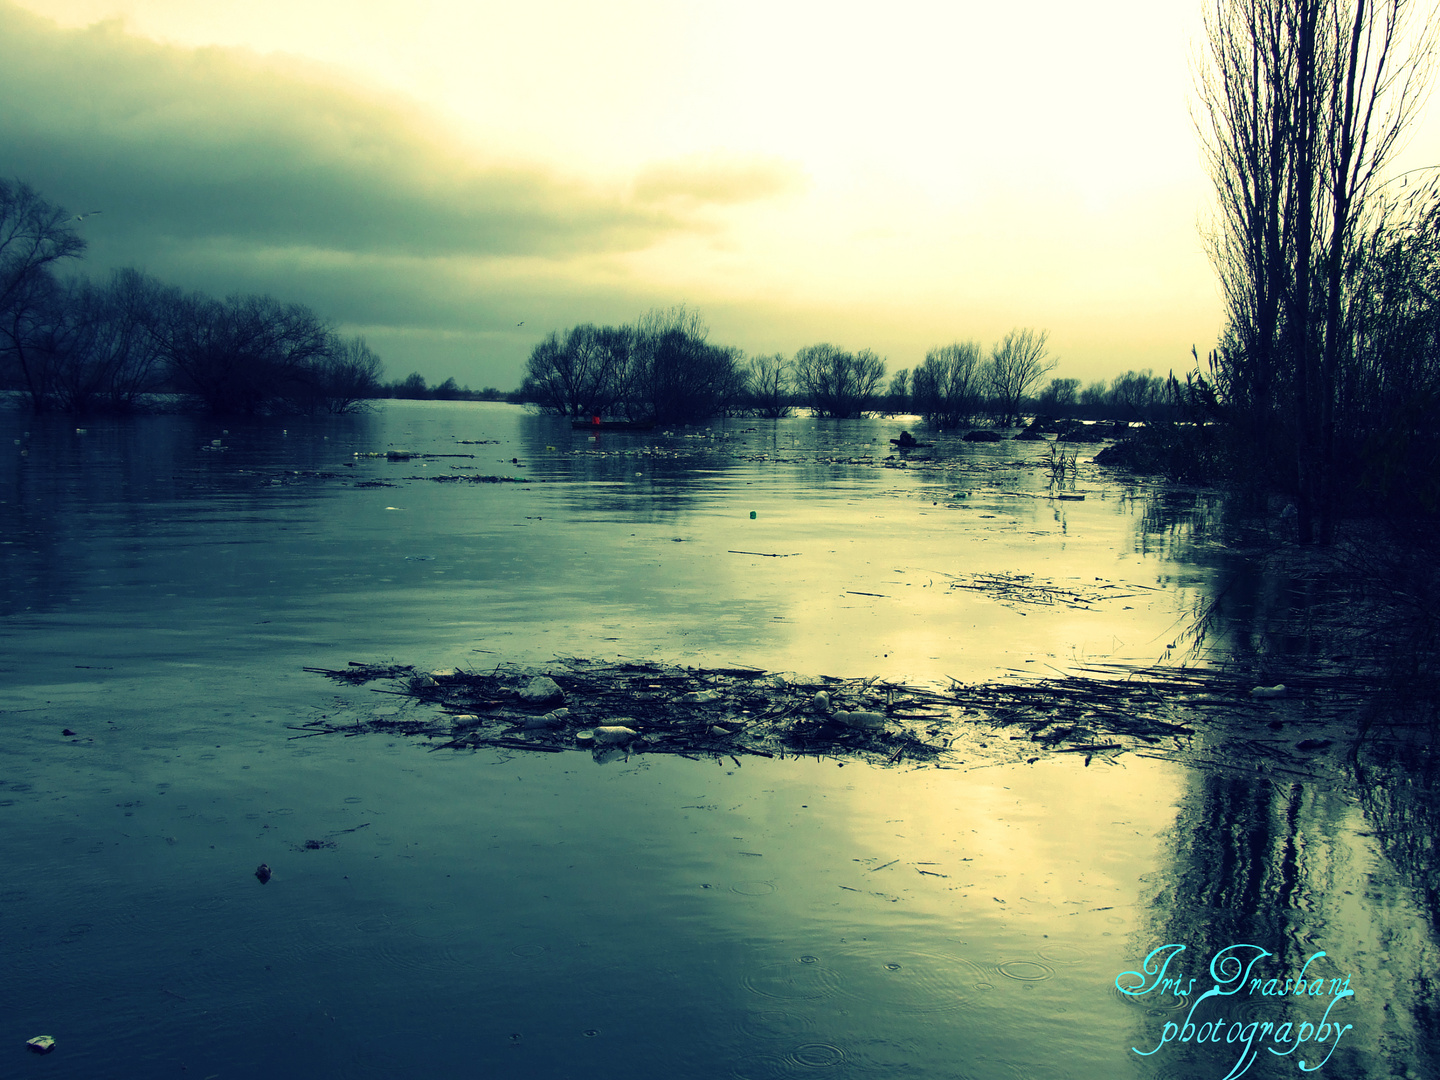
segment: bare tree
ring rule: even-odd
[[[1109,404],[1121,412],[1123,419],[1146,419],[1152,408],[1163,401],[1167,384],[1165,379],[1154,376],[1150,368],[1142,371],[1128,371],[1114,378],[1109,392]]]
[[[819,344],[805,347],[797,351],[794,361],[795,382],[817,415],[838,418],[857,417],[870,408],[885,376],[885,361],[869,349],[853,354],[830,344]]]
[[[323,358],[331,347],[332,328],[305,306],[283,304],[270,297],[235,295],[221,301],[199,293],[187,297],[174,290],[168,295],[155,329],[171,372],[172,381],[181,392],[192,395],[213,414],[255,414],[286,407],[309,376],[312,366]]]
[[[340,414],[352,412],[361,407],[362,403],[378,394],[383,374],[383,362],[361,336],[344,338],[333,336],[328,350],[315,365],[316,389],[320,406],[330,413]]]
[[[1419,28],[1406,16],[1416,5],[1410,0],[1353,0],[1327,4],[1330,82],[1326,95],[1328,136],[1321,180],[1328,203],[1329,231],[1323,250],[1323,344],[1318,381],[1319,473],[1316,482],[1321,540],[1330,541],[1333,528],[1336,412],[1342,359],[1350,355],[1351,299],[1355,294],[1346,271],[1356,264],[1351,256],[1363,242],[1363,233],[1379,181],[1379,172],[1389,161],[1415,116],[1430,80],[1436,41],[1435,10],[1421,8]],[[1419,37],[1409,55],[1401,56],[1401,35],[1408,28]]]
[[[1057,361],[1048,357],[1048,330],[1018,329],[1008,332],[1002,342],[994,346],[985,373],[989,389],[998,410],[997,414],[1002,426],[1011,426],[1019,421],[1021,403],[1032,386],[1056,366]]]
[[[43,361],[54,352],[43,347],[42,340],[55,330],[57,288],[50,271],[61,260],[79,257],[85,249],[85,241],[75,233],[75,218],[62,208],[48,203],[24,182],[0,179],[0,353],[10,361],[18,381],[29,395],[32,407],[38,411],[46,406],[50,393],[50,367]]]
[[[99,409],[121,412],[137,410],[146,396],[159,388],[163,374],[163,351],[154,327],[170,290],[155,279],[133,269],[116,270],[108,282],[100,285],[83,278],[67,282],[60,300],[64,310],[60,321],[69,328],[64,345],[55,359],[53,390],[57,405],[72,413]]]
[[[760,416],[773,419],[788,416],[791,410],[788,400],[790,390],[790,365],[784,356],[778,353],[750,358],[749,364],[749,391],[754,410]]]
[[[922,364],[915,370],[913,395],[915,408],[926,421],[941,427],[955,427],[975,413],[979,404],[983,364],[980,344],[974,340],[954,343],[931,349]]]
[[[891,376],[888,388],[884,396],[885,400],[884,406],[887,413],[892,414],[906,412],[910,408],[911,394],[911,373],[909,369],[900,369]]]
[[[568,330],[563,337],[553,332],[532,350],[522,388],[523,395],[543,409],[576,419],[585,419],[610,412],[625,395],[627,374],[634,334],[627,328],[584,324]]]
[[[1335,418],[1343,366],[1352,355],[1357,257],[1377,223],[1373,210],[1381,172],[1413,118],[1428,80],[1435,46],[1433,11],[1410,0],[1214,0],[1205,20],[1210,52],[1198,76],[1201,132],[1217,194],[1218,213],[1209,241],[1229,310],[1229,327],[1214,360],[1220,391],[1258,446],[1280,420],[1292,445],[1301,541],[1311,540],[1316,511],[1327,535],[1333,501]]]
[[[1037,400],[1037,407],[1043,414],[1054,416],[1065,410],[1070,409],[1077,403],[1080,389],[1079,379],[1070,378],[1057,378],[1051,380],[1048,386],[1042,391]]]
[[[737,405],[744,387],[740,350],[708,343],[708,330],[699,312],[682,304],[668,309],[653,309],[636,321],[625,405],[630,418],[669,424],[689,423],[728,411]]]

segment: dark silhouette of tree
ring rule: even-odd
[[[370,348],[363,337],[340,338],[332,337],[329,350],[313,364],[313,373],[317,405],[328,413],[341,414],[355,411],[366,401],[379,395],[383,370],[381,358]]]
[[[790,364],[780,353],[751,358],[748,371],[751,408],[761,417],[774,419],[788,416],[790,412],[789,395],[791,390],[790,381]]]
[[[263,296],[233,295],[222,302],[199,292],[188,296],[134,269],[118,270],[103,285],[83,278],[59,281],[52,271],[63,260],[80,256],[86,245],[74,230],[82,218],[49,203],[23,182],[0,180],[0,380],[23,389],[37,412],[55,405],[72,412],[135,410],[148,395],[167,389],[190,397],[212,413],[239,414],[295,410],[348,411],[378,390],[379,358],[361,341],[344,341],[309,308]]]
[[[562,334],[551,333],[532,350],[520,395],[545,411],[580,419],[619,415],[632,421],[671,424],[695,422],[740,407],[747,388],[739,350],[709,343],[707,329],[696,311],[681,306],[649,311],[634,326],[577,326]]]
[[[108,282],[101,284],[82,277],[66,283],[58,298],[63,310],[55,322],[66,327],[54,357],[52,390],[56,404],[70,413],[94,411],[127,412],[141,408],[147,396],[162,388],[165,374],[163,349],[154,328],[169,291],[161,282],[134,269],[115,270]]]
[[[884,396],[885,411],[892,414],[906,412],[911,408],[911,373],[908,368],[898,370],[891,376],[888,388]]]
[[[1112,379],[1108,402],[1123,420],[1147,419],[1156,407],[1164,404],[1167,398],[1167,380],[1154,375],[1150,369],[1139,371],[1128,371]]]
[[[425,378],[420,372],[413,372],[394,385],[392,392],[394,397],[404,399],[428,399],[430,392]]]
[[[805,347],[797,351],[793,364],[796,385],[816,415],[837,418],[858,417],[870,408],[885,376],[885,362],[869,349],[853,354],[829,344],[819,344]]]
[[[86,242],[74,232],[75,218],[62,208],[47,202],[25,183],[0,179],[0,356],[13,371],[12,379],[25,389],[36,412],[45,409],[50,399],[56,333],[64,329],[56,324],[62,309],[52,269],[61,260],[80,257]]]
[[[708,343],[708,330],[698,313],[682,305],[668,309],[654,309],[642,316],[633,329],[633,342],[625,398],[630,419],[666,424],[689,423],[729,411],[738,404],[744,392],[744,375],[738,350]]]
[[[1071,409],[1078,403],[1080,385],[1079,380],[1071,378],[1055,378],[1049,384],[1039,395],[1036,402],[1037,409],[1041,414],[1053,416],[1063,411]]]
[[[521,391],[525,398],[544,410],[579,419],[608,414],[625,395],[627,371],[633,338],[632,332],[623,327],[597,327],[591,323],[571,328],[564,336],[552,332],[532,350]]]
[[[976,413],[980,403],[983,366],[980,343],[973,341],[954,343],[932,349],[928,352],[924,361],[914,372],[912,396],[915,410],[928,422],[942,428],[957,427]]]
[[[300,305],[286,305],[267,296],[232,296],[221,302],[202,294],[182,295],[176,290],[165,305],[156,330],[178,391],[194,396],[210,414],[255,414],[286,408],[287,402],[305,382],[313,365],[323,360],[331,347],[332,330],[308,308]]]
[[[1337,425],[1348,404],[1342,396],[1366,292],[1358,287],[1371,237],[1385,226],[1380,174],[1415,115],[1434,54],[1434,23],[1427,8],[1410,18],[1414,0],[1215,0],[1205,19],[1210,53],[1198,79],[1203,109],[1199,122],[1217,195],[1218,216],[1208,239],[1228,306],[1228,330],[1211,360],[1219,392],[1235,423],[1272,468],[1289,446],[1301,542],[1314,539],[1317,514],[1321,539],[1328,538],[1334,511]],[[1343,423],[1364,423],[1366,418],[1350,415]]]
[[[1011,426],[1018,422],[1022,403],[1032,386],[1056,366],[1057,361],[1047,357],[1048,331],[1019,328],[1009,331],[1001,342],[993,347],[991,356],[985,367],[985,381],[992,396],[997,417],[1002,426]]]

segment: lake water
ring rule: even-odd
[[[892,457],[889,442],[908,421],[737,421],[649,434],[583,432],[503,404],[389,402],[361,416],[242,424],[166,416],[88,423],[0,413],[0,680],[0,1076],[401,1076],[1155,1078],[1432,1076],[1439,1014],[1430,773],[1378,764],[1324,776],[1263,762],[1202,769],[1162,757],[978,756],[915,769],[825,758],[702,761],[642,754],[598,764],[588,753],[440,752],[424,741],[377,735],[292,738],[306,720],[368,716],[399,701],[302,671],[366,660],[480,669],[582,656],[949,684],[1187,658],[1196,611],[1239,576],[1231,545],[1242,523],[1217,495],[1122,479],[1086,463],[1057,489],[1043,463],[1049,444],[959,442]],[[1191,992],[1124,995],[1151,950],[1184,944],[1165,973]],[[1201,1002],[1213,958],[1228,947],[1261,984]],[[1034,603],[1040,586],[1086,596],[1080,606]],[[53,1035],[49,1056],[26,1054],[26,1038]],[[1240,648],[1245,633],[1219,633],[1207,644]],[[1280,993],[1302,971],[1313,996]]]

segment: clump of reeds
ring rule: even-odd
[[[1063,481],[1067,475],[1074,477],[1078,470],[1078,449],[1067,453],[1059,444],[1051,442],[1048,447],[1047,454],[1043,461],[1050,474],[1052,484]]]

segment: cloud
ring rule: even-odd
[[[728,205],[762,200],[801,192],[808,186],[807,181],[797,164],[779,158],[713,153],[705,153],[653,163],[640,171],[635,180],[633,189],[637,201],[652,205],[678,202],[693,206],[701,204]]]
[[[714,235],[721,226],[706,211],[795,191],[799,175],[781,160],[710,155],[650,165],[634,179],[602,182],[566,175],[555,166],[507,159],[466,141],[419,104],[312,61],[229,48],[172,46],[132,35],[119,20],[71,31],[0,0],[0,38],[8,44],[0,79],[0,173],[27,181],[49,200],[74,208],[102,208],[82,229],[92,245],[84,270],[98,276],[114,265],[138,265],[188,290],[264,292],[306,303],[345,325],[384,325],[409,364],[423,364],[424,343],[438,334],[495,335],[486,379],[505,383],[529,349],[514,324],[553,312],[557,326],[582,318],[631,319],[659,290],[627,269],[625,257],[688,234]],[[418,331],[413,349],[401,343],[407,326]]]
[[[630,191],[563,176],[546,166],[496,160],[464,143],[417,104],[364,86],[317,64],[234,49],[172,47],[129,35],[117,20],[70,32],[0,0],[0,34],[8,43],[0,84],[0,163],[50,195],[105,208],[109,227],[170,242],[227,239],[260,246],[305,247],[373,255],[572,258],[577,255],[641,250],[667,236],[699,227],[692,213],[701,204],[731,204],[770,197],[796,187],[794,168],[781,161],[710,156],[667,162],[644,169]]]
[[[8,43],[6,64],[0,68],[0,98],[12,104],[0,114],[0,150],[8,170],[47,192],[60,186],[106,210],[111,224],[139,234],[176,240],[225,237],[262,245],[306,246],[371,254],[567,256],[577,252],[637,250],[686,224],[675,215],[534,166],[484,160],[476,150],[460,145],[419,107],[352,84],[314,66],[222,48],[182,49],[131,37],[115,21],[67,32],[8,5],[0,5],[0,33]]]

